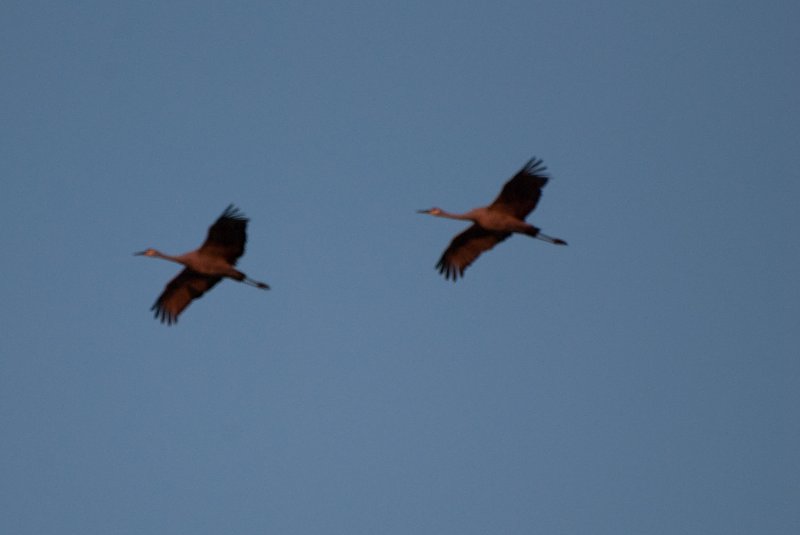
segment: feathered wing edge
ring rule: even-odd
[[[525,219],[535,208],[541,197],[541,190],[547,184],[549,177],[545,172],[547,168],[541,159],[532,158],[510,179],[504,185],[499,195],[490,205],[488,209],[507,212],[520,219]]]
[[[209,227],[206,239],[200,247],[200,251],[221,255],[230,265],[235,265],[238,259],[244,254],[247,239],[246,230],[249,219],[234,205],[230,204],[219,218]]]
[[[177,323],[179,314],[195,299],[199,298],[220,281],[221,277],[210,276],[201,274],[186,268],[168,283],[163,291],[151,308],[154,312],[154,317],[159,319],[163,323],[170,325]]]
[[[474,223],[471,227],[454,237],[450,244],[443,254],[436,266],[438,270],[446,279],[455,281],[460,277],[464,277],[464,272],[482,253],[491,249],[497,244],[508,238],[512,234],[504,232],[499,232],[487,230]]]

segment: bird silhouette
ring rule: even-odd
[[[542,189],[550,178],[545,174],[546,168],[541,159],[533,158],[506,183],[497,198],[489,206],[476,208],[462,214],[450,213],[436,207],[418,212],[440,217],[461,220],[472,221],[473,225],[454,237],[440,259],[436,266],[446,279],[456,281],[473,262],[484,252],[489,250],[515,233],[522,234],[558,245],[568,245],[564,240],[546,235],[538,228],[528,223],[524,220],[536,207],[542,193]]]
[[[154,316],[169,325],[177,322],[179,314],[195,299],[199,298],[225,277],[263,289],[270,289],[267,284],[251,279],[234,267],[237,261],[244,254],[246,239],[246,227],[249,220],[231,203],[209,229],[205,242],[196,250],[177,256],[168,255],[152,248],[133,254],[164,259],[184,265],[184,269],[168,283],[163,292],[150,309],[154,311]]]

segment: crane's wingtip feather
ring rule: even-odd
[[[235,220],[247,222],[249,220],[241,210],[233,204],[229,204],[224,211],[221,216],[221,218],[225,218]]]
[[[537,176],[544,178],[548,178],[545,174],[547,168],[544,164],[543,160],[535,157],[531,158],[524,167],[524,171],[532,175]]]
[[[464,268],[458,267],[454,265],[447,263],[442,259],[437,263],[436,267],[441,275],[447,280],[451,280],[454,282],[456,282],[460,275],[463,279],[464,273]]]

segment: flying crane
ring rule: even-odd
[[[196,250],[177,256],[168,255],[152,248],[134,254],[168,260],[186,266],[183,270],[167,284],[163,292],[150,309],[154,311],[154,316],[169,325],[177,322],[179,314],[195,299],[199,298],[225,277],[265,290],[270,289],[266,283],[253,280],[234,267],[237,261],[244,254],[246,239],[246,227],[249,220],[231,203],[209,229],[205,242]]]
[[[568,245],[564,240],[546,235],[538,228],[528,223],[524,220],[535,208],[541,196],[541,190],[550,178],[544,173],[546,169],[541,159],[533,158],[513,177],[504,186],[498,197],[489,206],[476,208],[462,214],[450,213],[436,207],[418,212],[440,217],[473,222],[472,226],[455,236],[435,267],[447,278],[456,281],[459,276],[463,277],[465,271],[478,257],[482,253],[489,250],[515,233],[522,234],[558,245]]]

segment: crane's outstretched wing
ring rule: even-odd
[[[204,255],[223,257],[230,265],[235,265],[237,260],[244,254],[246,239],[246,227],[249,220],[233,205],[231,204],[209,229],[207,238],[198,251]]]
[[[203,275],[186,268],[168,283],[163,292],[150,309],[155,311],[154,317],[159,318],[161,322],[170,325],[177,322],[178,316],[193,300],[199,298],[220,281],[222,277]]]
[[[457,280],[459,276],[463,277],[465,269],[475,261],[480,254],[491,249],[496,245],[509,237],[511,233],[486,230],[478,225],[474,224],[468,229],[454,237],[450,244],[443,254],[436,267],[447,279]]]
[[[495,211],[501,211],[512,215],[519,219],[524,219],[536,206],[541,196],[541,188],[548,182],[548,177],[545,173],[546,169],[541,159],[533,158],[513,177],[505,184],[500,194],[488,208]]]

